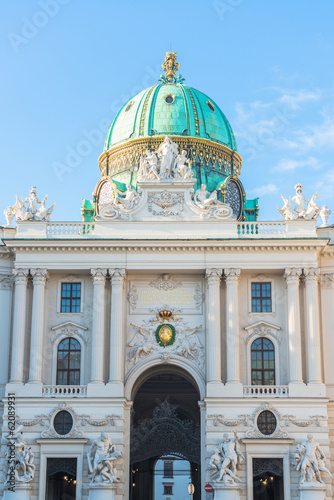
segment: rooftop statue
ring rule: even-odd
[[[126,209],[132,209],[135,204],[139,201],[139,196],[136,190],[132,188],[131,184],[127,184],[127,189],[125,192],[118,190],[118,189],[115,183],[112,183],[112,187],[113,195],[111,202],[114,205],[120,205]]]
[[[166,136],[164,140],[154,153],[147,149],[145,153],[145,156],[140,158],[138,173],[137,178],[139,182],[168,180],[169,181],[179,181],[193,179],[193,173],[190,166],[191,160],[187,158],[187,153],[184,149],[181,154],[178,154],[178,145],[172,141],[170,137]]]
[[[138,205],[141,200],[140,194],[133,188],[132,188],[131,184],[127,184],[126,191],[119,190],[114,182],[110,181],[108,185],[110,190],[108,193],[108,201],[104,203],[99,203],[99,216],[97,217],[97,221],[99,217],[105,218],[127,220],[130,218],[130,214],[133,209]]]
[[[211,193],[206,190],[206,185],[202,184],[200,189],[197,190],[194,196],[194,200],[196,204],[199,208],[206,209],[210,207],[215,206],[223,205],[223,203],[218,200],[217,196],[217,192],[216,190]]]
[[[315,199],[319,194],[315,193],[309,202],[302,194],[303,186],[299,183],[295,186],[296,194],[292,199],[295,203],[295,208],[292,208],[290,196],[288,200],[282,196],[284,204],[281,210],[278,206],[279,213],[284,220],[295,220],[299,219],[310,220],[316,220],[320,214],[321,210],[317,205]],[[305,209],[305,202],[308,203]]]
[[[324,485],[324,482],[321,477],[321,471],[326,472],[332,478],[331,472],[325,467],[325,455],[318,443],[314,440],[314,436],[311,434],[307,434],[307,440],[298,445],[297,446],[297,453],[295,453],[296,465],[296,470],[300,472],[300,484],[307,482],[318,482]]]
[[[222,483],[225,485],[230,485],[242,482],[236,475],[237,468],[241,465],[245,458],[240,449],[240,445],[239,438],[236,432],[234,432],[231,438],[225,433],[221,442],[215,450],[210,460],[209,467],[211,470],[213,479],[215,479],[217,483]]]
[[[122,452],[115,450],[115,446],[105,432],[102,432],[100,436],[94,440],[87,454],[87,456],[89,471],[92,477],[90,485],[99,484],[112,484],[120,481],[120,480],[113,462],[122,455]]]
[[[53,210],[55,203],[49,208],[46,208],[45,204],[47,199],[47,194],[42,201],[37,197],[36,192],[36,187],[32,186],[28,197],[23,201],[23,198],[21,201],[16,195],[16,203],[12,207],[8,207],[4,212],[8,226],[11,226],[12,221],[15,215],[17,221],[50,221],[50,216]],[[28,202],[28,206],[24,205]]]
[[[178,71],[180,65],[176,62],[177,56],[176,57],[177,52],[167,51],[165,57],[164,63],[162,65],[163,70],[165,71],[166,75],[161,75],[160,80],[164,83],[182,83],[184,80],[181,75],[175,76],[177,71]]]

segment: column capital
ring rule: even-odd
[[[228,269],[224,269],[224,274],[225,280],[227,284],[235,284],[238,282],[241,270],[237,268],[226,268]]]
[[[221,278],[222,274],[222,269],[216,268],[207,268],[205,274],[208,284],[211,285],[216,284],[216,285],[220,283]]]
[[[285,268],[284,275],[283,275],[286,280],[287,284],[298,284],[299,282],[300,277],[302,273],[302,269],[300,268]]]
[[[13,275],[7,274],[3,274],[5,275],[0,275],[0,290],[12,290],[13,284],[13,279],[14,279]]]
[[[15,284],[27,284],[27,282],[29,274],[29,269],[17,268],[19,269],[13,269],[12,272],[14,276]]]
[[[310,284],[314,284],[318,283],[319,279],[320,269],[318,268],[304,268],[303,271],[304,276],[306,285]]]
[[[112,268],[114,269],[109,269],[109,273],[111,280],[112,285],[123,285],[126,275],[126,270],[123,268]]]
[[[38,284],[45,285],[46,282],[48,278],[48,273],[47,269],[44,269],[39,268],[35,269],[31,269],[30,272],[30,273],[33,278],[33,283],[34,285]]]
[[[104,284],[107,274],[107,269],[97,268],[92,268],[91,271],[92,278],[94,286],[96,284]]]
[[[321,274],[320,277],[321,288],[324,289],[334,289],[334,273],[327,273],[325,274]]]

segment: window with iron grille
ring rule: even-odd
[[[263,435],[270,435],[274,433],[276,429],[277,425],[277,421],[275,416],[271,411],[265,410],[260,413],[257,419],[257,426],[260,431]]]
[[[173,495],[173,486],[171,485],[164,485],[164,493],[162,494],[167,495]]]
[[[81,291],[81,283],[61,283],[61,313],[80,313]]]
[[[251,350],[251,375],[252,385],[275,385],[275,349],[273,343],[269,339],[261,337],[257,339],[252,343]]]
[[[251,282],[252,304],[252,312],[272,312],[271,282]]]
[[[53,422],[54,428],[56,432],[60,435],[67,435],[71,430],[73,426],[73,419],[71,414],[67,411],[61,411],[56,414],[56,415]]]
[[[80,374],[81,352],[81,345],[76,339],[72,338],[66,338],[59,343],[57,355],[57,385],[80,385]]]
[[[164,478],[173,478],[173,461],[167,460],[165,460],[164,463]]]

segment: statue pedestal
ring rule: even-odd
[[[240,500],[240,493],[239,495],[240,486],[236,484],[230,485],[226,485],[214,483],[214,499],[217,500]]]
[[[98,484],[90,485],[89,488],[89,493],[88,500],[115,500],[114,492],[115,492],[116,487],[114,484],[110,484],[96,483]]]
[[[300,500],[323,500],[326,496],[326,489],[327,489],[325,485],[318,482],[305,482],[299,487],[300,495]]]
[[[15,491],[8,490],[5,485],[3,500],[29,500],[29,492],[31,488],[30,484],[24,483],[26,484],[16,484],[14,488]]]

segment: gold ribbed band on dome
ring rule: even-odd
[[[216,171],[224,175],[239,176],[241,171],[242,163],[242,158],[238,153],[221,144],[202,138],[183,136],[173,136],[172,134],[171,139],[179,146],[179,152],[186,150],[189,158],[193,162],[198,162],[207,166],[211,165],[212,171]],[[125,170],[133,169],[139,165],[140,157],[145,155],[146,149],[156,151],[166,135],[157,135],[149,137],[145,137],[128,141],[115,146],[102,154],[99,158],[99,167],[102,175],[107,175],[112,176]]]

